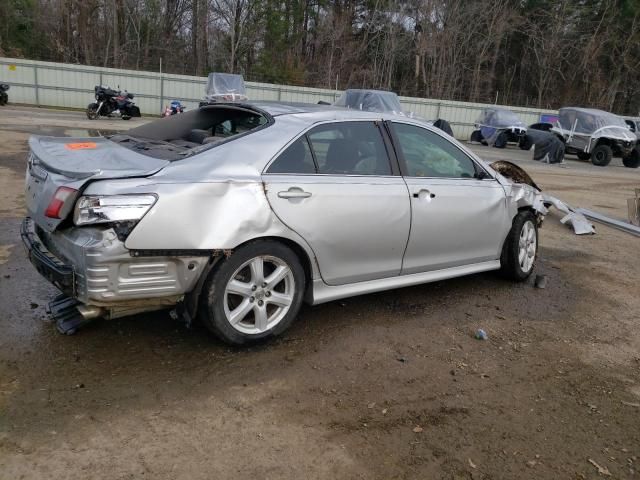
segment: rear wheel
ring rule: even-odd
[[[586,161],[591,159],[591,154],[590,154],[586,152],[579,152],[578,151],[577,156],[580,160],[582,160]]]
[[[513,221],[512,227],[504,243],[501,258],[501,273],[508,278],[517,281],[523,281],[527,279],[534,270],[537,255],[538,237],[536,216],[530,211],[524,210],[518,213]]]
[[[594,165],[604,167],[610,163],[613,156],[613,152],[611,148],[607,145],[601,145],[596,146],[591,155],[591,160]]]
[[[635,147],[630,154],[622,159],[624,166],[630,168],[638,168],[640,165],[640,147]]]
[[[98,104],[96,103],[92,103],[90,104],[89,104],[86,110],[86,115],[89,120],[94,120],[98,118],[99,117],[98,110]]]
[[[241,247],[215,269],[205,283],[203,293],[206,314],[203,319],[205,326],[222,340],[232,345],[243,345],[281,334],[289,327],[297,315],[301,306],[305,285],[304,271],[296,254],[286,246],[278,242],[269,240],[259,240]]]
[[[8,96],[6,93],[2,93],[1,95],[0,93],[0,106],[6,105],[8,102]]]

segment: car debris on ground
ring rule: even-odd
[[[553,206],[566,214],[560,221],[563,224],[567,224],[573,227],[574,231],[577,235],[591,234],[595,234],[595,228],[592,223],[588,221],[584,214],[568,205],[559,199],[547,194],[542,194],[541,199],[543,205],[535,208],[543,210],[545,215],[548,211],[549,207]],[[504,160],[499,160],[491,164],[491,167],[502,175],[510,179],[518,184],[523,184],[530,185],[541,193],[543,191],[526,172],[526,171],[514,163]],[[524,192],[519,193],[524,195]]]
[[[583,216],[604,224],[610,227],[618,229],[625,232],[636,236],[640,236],[640,227],[627,222],[609,217],[593,211],[587,209],[579,208],[576,213],[583,215]]]

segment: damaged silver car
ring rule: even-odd
[[[280,334],[294,322],[302,303],[317,304],[347,297],[493,270],[523,282],[534,270],[538,244],[538,228],[546,211],[538,188],[505,178],[457,141],[427,123],[401,116],[310,105],[217,103],[104,138],[83,139],[31,136],[26,179],[26,198],[29,215],[22,225],[22,237],[34,267],[63,293],[49,305],[60,332],[71,333],[94,317],[112,318],[167,308],[188,321],[197,317],[214,333],[229,344],[243,344]]]

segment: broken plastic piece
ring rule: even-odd
[[[54,298],[46,307],[46,311],[56,323],[56,327],[60,333],[67,335],[72,335],[76,333],[78,328],[91,321],[84,318],[77,309],[78,301],[63,294]]]
[[[573,227],[574,231],[577,235],[591,234],[595,234],[595,228],[591,222],[578,210],[574,209],[557,198],[543,193],[543,201],[547,207],[551,205],[567,214],[559,221],[563,224],[568,224]]]

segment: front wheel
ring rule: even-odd
[[[99,117],[98,110],[98,104],[96,103],[92,103],[90,104],[89,104],[86,110],[86,115],[89,120],[94,120],[98,118]]]
[[[607,166],[610,163],[613,156],[613,152],[611,148],[607,145],[599,145],[592,151],[591,158],[593,165],[603,167]]]
[[[524,281],[530,276],[534,269],[537,256],[538,236],[536,216],[529,210],[523,210],[518,213],[513,221],[512,227],[504,243],[501,258],[501,273],[506,277],[515,281]]]
[[[508,142],[508,136],[506,132],[501,132],[497,137],[494,143],[494,147],[497,148],[501,148],[501,149],[506,147]]]
[[[241,345],[251,343],[281,334],[292,324],[300,309],[305,288],[305,274],[297,255],[290,249],[279,242],[268,240],[260,240],[242,246],[213,270],[204,285],[203,296],[205,314],[202,320],[206,327],[223,341],[233,345]]]
[[[632,150],[630,154],[622,159],[624,166],[628,168],[636,168],[640,167],[640,147],[637,147]]]

